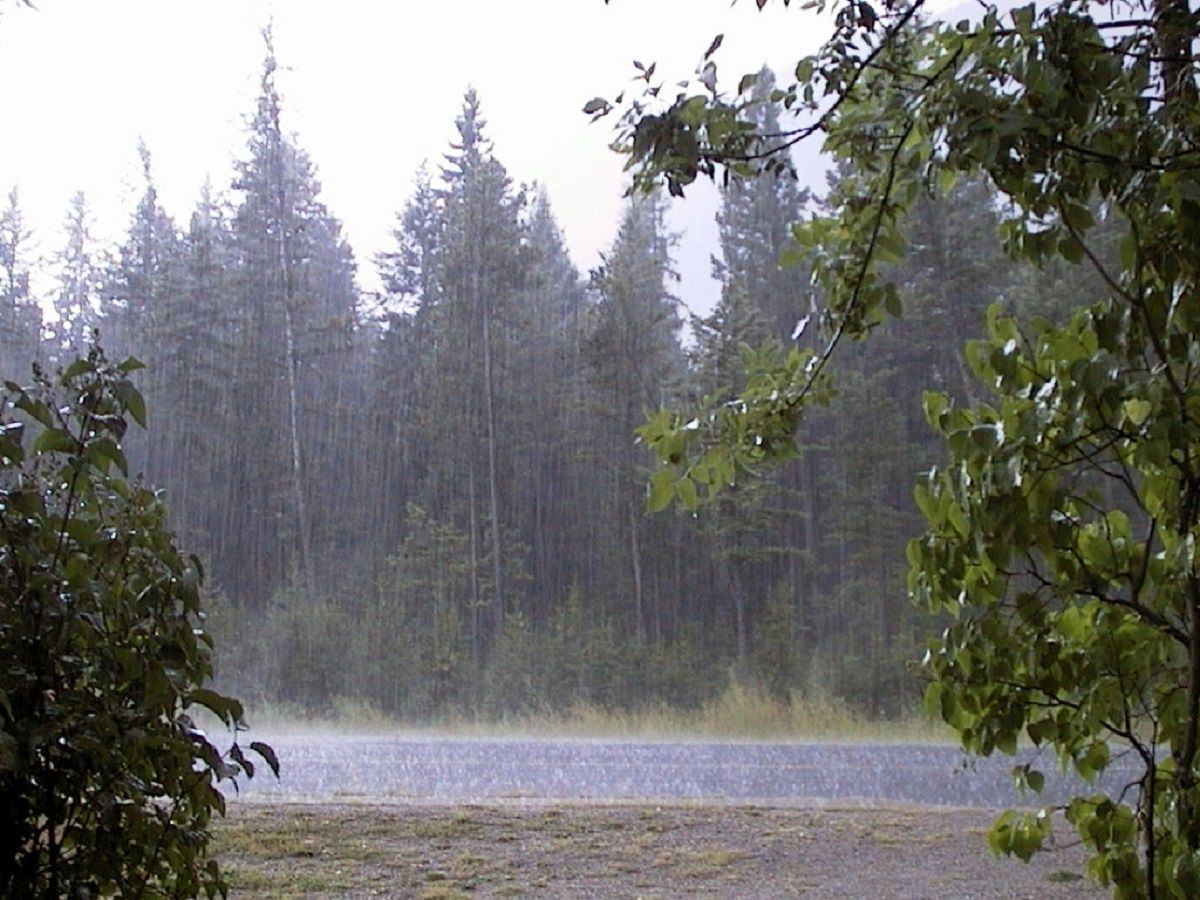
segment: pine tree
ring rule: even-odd
[[[346,377],[357,319],[354,261],[338,226],[318,198],[320,188],[307,155],[283,132],[281,99],[276,84],[277,64],[269,32],[257,108],[250,127],[247,158],[239,163],[234,187],[241,197],[231,226],[234,261],[234,391],[231,409],[243,425],[239,440],[245,452],[236,456],[226,508],[225,530],[243,543],[231,549],[231,578],[260,603],[294,565],[305,593],[312,597],[318,588],[318,522],[324,529],[323,542],[336,542],[354,505],[332,500],[328,486],[336,481],[341,429],[348,415]],[[264,521],[276,522],[276,528],[263,529]]]
[[[768,341],[777,348],[809,345],[817,331],[818,304],[802,267],[784,265],[794,246],[790,230],[809,200],[786,166],[759,179],[731,178],[723,187],[717,220],[721,254],[713,263],[714,276],[722,283],[721,300],[711,316],[694,324],[697,340],[695,369],[700,396],[717,396],[722,403],[738,395],[746,383],[746,354]],[[776,616],[798,628],[813,600],[819,460],[811,447],[801,457],[724,497],[701,517],[715,545],[712,560],[718,570],[714,574],[733,603],[739,672],[748,673],[752,621],[761,615],[768,595],[783,584],[790,608],[788,616]],[[779,106],[772,98],[775,78],[769,69],[759,71],[749,109],[760,134],[779,133]]]
[[[575,579],[575,549],[584,538],[583,523],[588,505],[580,490],[578,474],[587,475],[580,465],[585,427],[582,400],[584,385],[580,369],[582,326],[587,300],[584,285],[568,254],[545,190],[533,187],[527,223],[528,277],[514,310],[516,327],[505,405],[513,425],[512,467],[514,472],[513,532],[529,547],[531,579],[529,621],[534,627],[548,623],[551,611],[564,601]]]
[[[806,432],[822,445],[812,455],[818,467],[817,586],[825,608],[813,611],[808,620],[818,683],[877,712],[895,712],[911,702],[915,687],[904,674],[904,662],[918,652],[918,617],[906,600],[904,584],[904,544],[921,526],[911,495],[911,484],[941,460],[942,451],[923,421],[922,407],[912,385],[933,385],[965,400],[975,388],[960,349],[964,338],[983,333],[985,305],[1013,283],[1012,267],[1004,260],[996,230],[998,221],[992,196],[979,182],[963,181],[941,201],[920,203],[907,222],[908,256],[891,274],[903,286],[910,305],[902,318],[882,324],[869,344],[850,347],[838,365],[839,397],[835,410],[816,411]]]
[[[176,368],[181,345],[170,339],[171,323],[184,300],[182,295],[180,242],[175,224],[160,206],[152,173],[150,152],[142,142],[138,148],[144,182],[143,192],[132,217],[126,237],[103,274],[100,301],[104,343],[119,359],[133,354],[148,366],[137,379],[150,408],[155,410],[155,426],[143,435],[131,435],[127,451],[136,470],[144,472],[152,483],[166,485],[172,481],[175,438],[172,431],[180,413],[187,413],[167,398],[183,373]],[[188,335],[191,340],[201,335]]]
[[[94,244],[91,232],[92,223],[84,193],[76,192],[72,198],[65,224],[66,242],[55,258],[58,286],[53,298],[56,319],[50,330],[50,353],[52,360],[68,359],[85,354],[93,333],[99,324],[98,299],[100,272],[94,257]]]
[[[424,165],[418,172],[414,194],[400,213],[392,233],[397,249],[379,254],[376,260],[385,292],[382,334],[372,358],[371,391],[371,429],[381,466],[374,495],[373,530],[384,548],[392,548],[402,539],[407,507],[418,500],[418,492],[427,481],[443,449],[421,437],[430,434],[437,421],[430,402],[444,390],[435,377],[438,348],[445,340],[437,334],[441,277],[440,266],[444,226],[441,196]]]
[[[800,266],[785,264],[794,246],[790,226],[799,219],[809,201],[808,192],[799,188],[795,177],[785,170],[754,179],[731,178],[723,187],[717,219],[721,258],[714,260],[714,275],[722,283],[722,297],[739,296],[759,312],[766,335],[780,341],[789,341],[798,330],[806,341],[817,329],[797,329],[798,318],[818,313],[807,272]],[[764,135],[780,133],[779,105],[771,99],[775,84],[772,71],[764,67],[758,74],[749,109],[757,130]]]
[[[0,379],[9,379],[23,382],[29,374],[30,365],[40,357],[41,310],[30,290],[30,263],[28,257],[31,233],[26,227],[19,203],[18,191],[15,187],[9,192],[7,205],[0,213]]]
[[[464,443],[471,447],[470,433],[483,436],[482,459],[469,459],[467,471],[469,522],[474,561],[478,563],[479,508],[482,502],[487,508],[487,551],[489,556],[491,632],[494,637],[501,633],[508,604],[502,536],[512,498],[501,481],[501,445],[507,439],[496,395],[506,374],[501,371],[514,330],[514,306],[526,275],[520,216],[525,197],[513,191],[507,171],[494,157],[476,91],[469,89],[456,125],[459,136],[443,168],[445,233],[440,305],[450,329],[447,362],[459,371],[454,382],[461,393],[462,423],[470,428]]]
[[[594,514],[595,521],[605,529],[604,539],[593,544],[604,556],[594,560],[593,572],[617,571],[625,573],[624,590],[632,608],[632,629],[639,643],[646,642],[652,622],[657,630],[662,607],[655,596],[653,609],[646,571],[644,492],[647,460],[634,441],[634,431],[649,409],[659,408],[678,392],[683,360],[677,337],[681,322],[668,287],[671,278],[670,239],[664,228],[661,202],[655,197],[633,199],[627,208],[615,242],[592,278],[600,299],[592,311],[585,352],[591,390],[590,414],[598,428],[591,445],[598,458],[592,461],[605,476],[607,500]]]
[[[765,556],[764,542],[779,539],[765,505],[768,490],[778,486],[756,481],[725,492],[718,500],[700,512],[699,523],[712,548],[713,582],[723,587],[717,594],[725,596],[732,607],[737,669],[741,678],[750,675],[750,620],[756,595],[765,595],[770,580],[756,566]],[[739,395],[746,382],[745,354],[766,340],[766,317],[745,293],[744,282],[730,277],[723,286],[722,296],[711,315],[693,320],[692,381],[698,395],[726,403]]]
[[[164,452],[170,468],[162,483],[174,525],[189,543],[207,556],[223,559],[232,541],[243,540],[242,536],[221,534],[221,501],[235,454],[241,451],[235,436],[240,423],[231,405],[230,360],[234,359],[232,310],[230,304],[233,269],[227,216],[206,183],[179,242],[173,292],[161,311],[157,329],[161,346],[143,348],[150,366],[161,373],[161,409],[153,406],[156,423],[170,440]]]

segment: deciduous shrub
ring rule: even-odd
[[[210,711],[236,735],[242,715],[241,704],[204,686],[213,671],[200,603],[201,564],[176,548],[159,496],[129,479],[121,445],[129,417],[145,426],[144,404],[129,375],[141,365],[135,359],[113,366],[98,348],[51,379],[35,369],[32,387],[5,382],[0,407],[0,897],[225,895],[227,889],[216,861],[207,857],[210,821],[226,807],[217,783],[255,770],[236,742],[224,752],[196,726],[191,714],[198,706]],[[269,746],[249,744],[278,775],[278,762]]]

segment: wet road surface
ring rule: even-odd
[[[1015,804],[1037,806],[1097,790],[1060,776],[1053,755],[973,759],[949,745],[730,742],[427,738],[369,735],[318,736],[310,734],[254,735],[276,747],[283,771],[278,783],[266,771],[242,786],[240,796],[252,799],[351,802],[546,800],[720,800],[784,805],[824,800],[999,807]],[[1032,758],[1047,777],[1044,792],[1022,799],[1013,788],[1010,774],[1014,765]],[[1132,777],[1118,762],[1104,776],[1098,788],[1119,791]]]

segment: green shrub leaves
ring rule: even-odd
[[[254,764],[235,742],[224,754],[196,724],[193,710],[203,708],[234,733],[241,727],[241,704],[203,686],[212,673],[210,639],[203,628],[200,561],[184,557],[174,545],[160,498],[141,484],[126,481],[127,467],[121,444],[128,415],[141,424],[146,418],[141,396],[127,375],[141,365],[133,359],[114,367],[98,349],[67,367],[53,382],[35,369],[35,384],[27,388],[8,382],[0,399],[0,807],[0,896],[223,896],[227,889],[216,862],[206,859],[210,819],[225,810],[218,782],[254,773]],[[257,741],[248,747],[278,775],[279,762],[271,748]]]

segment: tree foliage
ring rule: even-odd
[[[210,689],[212,642],[202,627],[200,562],[176,549],[159,496],[143,485],[127,480],[123,442],[129,417],[144,425],[145,406],[129,375],[141,365],[134,358],[115,366],[97,348],[52,380],[37,371],[31,387],[5,382],[0,401],[0,809],[0,895],[39,897],[121,895],[178,897],[225,894],[226,886],[216,861],[206,858],[211,816],[225,812],[218,784],[256,768],[236,743],[224,753],[198,727],[192,715],[203,708],[232,730],[241,726],[241,704]],[[269,746],[250,744],[278,775],[278,763]]]
[[[731,96],[719,92],[711,51],[702,64],[696,86],[667,101],[656,84],[624,107],[623,141],[640,183],[663,177],[676,194],[701,174],[747,177],[788,168],[787,148],[816,134],[848,174],[830,192],[827,210],[796,225],[793,234],[822,294],[826,348],[762,354],[740,397],[694,415],[659,415],[641,431],[667,465],[654,484],[684,501],[709,495],[762,464],[792,456],[800,418],[829,391],[827,361],[845,337],[863,337],[902,308],[902,296],[887,267],[902,258],[906,217],[920,201],[964,176],[981,175],[1000,192],[1004,246],[1012,256],[1040,266],[1063,263],[1086,270],[1100,287],[1067,321],[1016,320],[993,310],[987,339],[967,346],[967,360],[987,395],[966,409],[935,392],[924,401],[928,419],[945,442],[950,459],[917,489],[928,532],[909,545],[910,588],[916,601],[950,622],[927,654],[928,704],[958,731],[966,748],[984,755],[1029,739],[1090,780],[1121,752],[1139,764],[1135,789],[1117,796],[1078,797],[1064,811],[1094,853],[1092,873],[1123,896],[1195,896],[1200,887],[1200,575],[1194,546],[1200,531],[1200,300],[1196,247],[1200,232],[1200,122],[1194,50],[1200,30],[1196,13],[1182,0],[1109,4],[1067,0],[1005,12],[987,5],[976,19],[950,23],[924,16],[921,3],[806,3],[834,15],[833,37],[775,93],[794,118],[776,133],[761,133],[751,117],[753,74]],[[1023,818],[1008,813],[993,829],[993,847],[1026,858],[1044,843],[1051,821],[1044,813]],[[1036,791],[1043,777],[1021,766],[1017,779]],[[589,112],[603,115],[615,105],[594,101]]]

